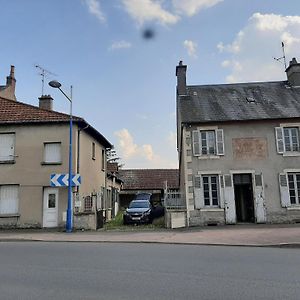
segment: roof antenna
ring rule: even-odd
[[[47,75],[57,76],[57,75],[51,72],[39,65],[36,65],[34,66],[40,70],[39,76],[40,75],[42,79],[42,95],[44,95],[44,85],[45,77],[49,76]]]
[[[278,58],[275,58],[274,56],[274,60],[279,61],[281,61],[283,58],[283,64],[284,62],[285,71],[287,68],[286,60],[285,51],[285,46],[283,42],[281,43],[282,47],[283,56]]]

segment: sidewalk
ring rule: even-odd
[[[291,247],[300,248],[300,224],[282,224],[280,225],[232,225],[213,227],[203,227],[184,229],[176,229],[172,230],[164,229],[152,231],[144,230],[140,231],[136,228],[126,231],[106,231],[102,230],[96,231],[79,231],[70,233],[42,230],[0,230],[0,242],[7,241],[32,241],[55,242],[84,242],[143,243],[180,244],[203,245],[245,246],[270,247]]]

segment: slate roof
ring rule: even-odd
[[[10,100],[0,97],[0,125],[16,124],[21,125],[31,124],[68,123],[70,116],[66,114],[54,111],[44,109],[17,101]],[[74,123],[78,123],[80,127],[84,127],[88,126],[85,130],[97,139],[107,148],[111,148],[112,144],[99,132],[85,121],[84,119],[79,117],[73,116]]]
[[[300,118],[300,88],[291,88],[286,80],[277,82],[268,82],[248,83],[209,85],[187,86],[187,96],[182,96],[178,97],[177,102],[181,122],[186,123],[208,122],[221,121],[261,120],[272,119]]]
[[[176,189],[179,188],[179,169],[123,169],[119,170],[119,174],[123,182],[123,190],[138,190],[161,189],[165,189],[165,181],[167,180],[169,189],[170,188]]]

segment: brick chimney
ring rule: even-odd
[[[187,66],[182,64],[184,63],[181,61],[180,61],[178,66],[176,66],[177,85],[177,95],[186,95],[186,74]]]
[[[289,82],[291,86],[300,86],[300,63],[297,62],[296,58],[293,58],[292,61],[291,60],[288,67],[286,70],[288,82]]]
[[[14,73],[15,71],[15,67],[12,65],[11,64],[10,74],[6,79],[6,84],[5,86],[1,86],[0,92],[0,96],[7,99],[16,101],[15,90],[16,85],[16,81]]]
[[[39,99],[39,108],[49,110],[53,110],[53,98],[49,95],[43,95],[37,99]]]

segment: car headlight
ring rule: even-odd
[[[147,211],[142,214],[145,216],[149,216],[151,212],[150,210]]]
[[[128,212],[126,211],[125,210],[123,214],[127,216],[128,216]]]

